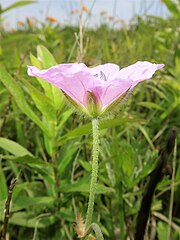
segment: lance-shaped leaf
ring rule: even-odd
[[[18,84],[10,75],[2,64],[0,64],[0,80],[6,87],[10,93],[14,98],[18,106],[24,114],[25,114],[36,124],[41,128],[46,135],[51,136],[49,129],[47,127],[39,118],[31,108],[30,106],[27,102],[25,98],[24,94],[21,88]]]

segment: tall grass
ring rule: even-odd
[[[0,58],[1,65],[0,70],[0,126],[1,132],[0,147],[0,219],[3,229],[3,213],[9,185],[12,178],[19,176],[13,191],[8,229],[11,239],[75,239],[76,235],[72,225],[75,220],[75,209],[79,210],[84,218],[89,189],[91,166],[90,161],[91,157],[92,141],[91,127],[87,120],[76,114],[66,102],[62,94],[39,79],[32,79],[27,76],[26,66],[32,64],[43,68],[47,68],[58,63],[71,62],[83,60],[88,66],[94,66],[101,63],[112,62],[124,67],[139,60],[147,60],[153,62],[165,63],[165,69],[151,80],[137,87],[133,94],[120,109],[119,113],[114,114],[100,123],[101,134],[100,147],[100,168],[94,217],[94,221],[99,223],[106,239],[134,239],[137,214],[140,208],[142,196],[147,186],[149,175],[155,167],[158,160],[158,155],[165,143],[165,139],[170,129],[179,128],[180,119],[179,114],[180,99],[179,95],[180,85],[180,70],[179,33],[177,17],[173,16],[166,20],[150,16],[146,18],[136,17],[129,27],[124,26],[120,29],[111,28],[105,24],[96,29],[90,29],[82,28],[79,39],[79,28],[69,26],[65,27],[51,24],[43,24],[41,28],[31,25],[27,22],[23,28],[13,32],[8,32],[2,27],[0,47],[1,51]],[[151,208],[151,213],[147,228],[146,239],[156,239],[163,240],[168,238],[176,240],[179,236],[179,213],[178,209],[179,187],[179,148],[175,154],[169,157],[162,181],[157,186]],[[177,147],[180,139],[177,138]]]

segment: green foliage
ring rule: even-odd
[[[16,156],[32,155],[29,151],[21,146],[17,143],[5,138],[0,138],[0,144],[1,148],[2,148]]]
[[[180,18],[180,1],[178,0],[175,2],[171,0],[163,0],[163,1],[166,5],[169,10],[173,15],[175,18]]]
[[[12,4],[4,9],[1,8],[1,5],[0,8],[0,14],[1,14],[15,8],[23,6],[37,2],[35,1],[19,1],[17,2],[16,2]]]
[[[9,92],[13,95],[14,99],[21,110],[24,113],[32,120],[42,129],[45,131],[47,135],[51,135],[50,134],[45,124],[43,124],[43,123],[33,111],[31,107],[29,105],[26,100],[23,92],[19,85],[14,80],[8,73],[3,65],[1,65],[0,74],[0,79],[7,88]]]
[[[1,165],[1,161],[0,163],[0,190],[1,188],[0,195],[0,203],[3,199],[4,201],[7,197],[7,190],[8,192],[7,188],[6,181]]]
[[[12,238],[25,239],[28,233],[29,239],[72,239],[76,238],[72,225],[76,217],[76,211],[81,213],[84,218],[89,189],[91,165],[92,143],[91,123],[86,119],[74,113],[74,109],[68,106],[62,92],[40,78],[28,78],[26,71],[27,65],[34,65],[41,69],[47,68],[62,62],[75,62],[76,58],[78,45],[74,35],[79,29],[71,27],[60,28],[56,26],[42,24],[41,28],[30,26],[27,22],[24,28],[15,32],[8,32],[3,28],[1,33],[0,52],[0,130],[5,118],[5,122],[0,139],[0,221],[3,222],[3,213],[10,180],[14,177],[18,177],[18,181],[13,191],[9,224],[9,231]],[[153,79],[137,87],[130,98],[122,107],[119,115],[113,114],[101,120],[100,125],[101,138],[100,143],[100,163],[94,219],[95,222],[101,222],[101,228],[106,239],[118,239],[133,236],[137,214],[139,210],[142,196],[146,188],[149,175],[153,170],[158,160],[159,148],[163,147],[168,130],[175,127],[179,128],[180,118],[179,114],[180,106],[180,56],[179,45],[178,6],[172,1],[164,1],[172,14],[171,18],[165,20],[160,18],[149,16],[145,19],[138,17],[132,21],[128,28],[116,29],[111,29],[106,25],[102,25],[97,29],[86,29],[83,36],[87,43],[84,61],[87,65],[95,65],[107,62],[114,62],[124,67],[138,60],[148,60],[154,62],[165,63],[165,69],[155,75]],[[157,222],[155,229],[149,225],[149,231],[153,236],[154,230],[160,240],[166,238],[168,226],[167,222],[170,197],[171,170],[158,186],[152,206],[152,216],[151,220]],[[177,227],[178,223],[176,209],[178,205],[179,191],[178,193],[180,168],[178,148],[177,152],[174,197],[174,209],[172,221],[172,239],[178,239]],[[6,11],[26,3],[22,1],[16,3],[1,11]],[[167,164],[172,168],[172,156]],[[4,116],[6,109],[10,100],[10,108]],[[156,217],[155,212],[160,213],[161,218]],[[26,1],[27,4],[34,1]]]

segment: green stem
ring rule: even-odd
[[[104,238],[100,228],[98,225],[99,224],[94,223],[93,222],[87,230],[85,234],[85,240],[95,239],[94,238],[94,236],[92,239],[90,234],[92,230],[93,232],[94,230],[95,235],[97,240],[104,240]]]
[[[88,207],[87,212],[86,218],[85,229],[87,230],[91,224],[93,212],[94,206],[94,202],[96,189],[98,170],[98,164],[99,146],[99,126],[98,128],[99,123],[97,119],[92,119],[92,123],[93,141],[93,152],[92,169],[91,182],[90,187],[90,191]]]
[[[124,240],[125,238],[125,230],[124,232],[125,228],[124,215],[124,205],[123,194],[122,183],[120,183],[118,191],[119,205],[119,212],[120,210],[119,215],[120,231],[120,236],[121,238],[119,239]]]

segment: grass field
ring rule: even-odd
[[[134,233],[142,235],[138,224],[143,227],[143,218],[138,218],[138,213],[143,212],[149,216],[144,239],[149,240],[180,240],[180,210],[179,206],[180,188],[179,140],[178,135],[180,124],[180,45],[179,10],[180,2],[164,1],[169,9],[171,15],[167,20],[157,17],[149,16],[145,18],[137,17],[127,26],[123,25],[120,29],[111,27],[107,24],[102,24],[98,29],[87,29],[81,23],[79,27],[60,26],[51,19],[37,28],[36,22],[28,20],[12,31],[6,31],[1,17],[0,30],[0,171],[0,230],[3,239],[20,240],[60,239],[65,240],[79,239],[73,225],[80,213],[85,221],[90,186],[92,151],[92,141],[91,120],[75,110],[66,100],[64,96],[60,91],[38,78],[32,78],[27,75],[27,65],[33,65],[43,69],[62,63],[75,62],[83,62],[88,66],[94,66],[108,62],[117,64],[122,68],[141,60],[165,64],[164,68],[156,73],[153,78],[138,85],[130,96],[112,112],[100,120],[100,148],[98,182],[96,191],[93,221],[99,225],[105,239],[114,240],[141,240]],[[5,229],[4,210],[7,206],[7,198],[11,206],[6,232]],[[86,239],[99,239],[96,230]],[[16,183],[10,182],[14,178],[18,179]],[[12,199],[9,190],[13,188]],[[146,210],[150,203],[150,213]],[[143,195],[147,201],[143,202]]]

